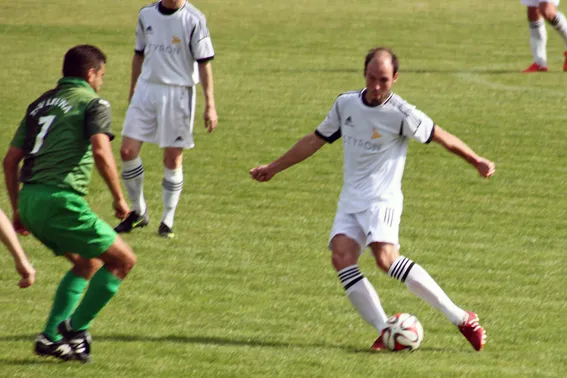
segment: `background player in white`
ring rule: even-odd
[[[523,73],[548,71],[546,47],[547,39],[547,31],[544,23],[544,19],[551,24],[563,39],[567,50],[567,21],[563,13],[557,10],[559,0],[521,0],[521,3],[527,6],[527,15],[529,23],[530,33],[530,42],[534,63],[524,70]],[[563,70],[567,72],[567,51],[564,52],[565,58]]]
[[[371,249],[378,266],[392,277],[404,282],[410,291],[444,313],[478,351],[484,345],[486,334],[479,324],[477,315],[457,307],[424,269],[406,257],[399,255],[398,233],[403,200],[401,184],[409,138],[424,143],[435,141],[473,165],[482,177],[491,177],[495,171],[494,163],[477,155],[462,141],[433,123],[431,119],[391,92],[391,87],[398,77],[398,60],[391,50],[384,48],[377,48],[370,51],[365,60],[364,75],[367,87],[361,91],[344,93],[338,97],[326,118],[316,130],[302,138],[294,147],[270,164],[255,167],[249,172],[254,179],[261,182],[270,180],[274,175],[311,156],[327,142],[332,142],[342,137],[344,150],[344,182],[333,227],[331,232],[329,246],[332,251],[332,261],[350,301],[365,321],[376,328],[380,335],[372,347],[375,351],[385,349],[381,334],[387,318],[375,289],[359,270],[358,259],[367,246]]]
[[[162,183],[164,211],[158,230],[160,236],[173,237],[173,226],[175,210],[178,204],[183,184],[183,173],[182,169],[183,149],[194,148],[192,132],[195,112],[196,84],[201,81],[205,99],[204,123],[209,133],[217,127],[218,119],[214,98],[211,61],[215,55],[204,15],[192,5],[184,0],[163,0],[141,9],[136,32],[136,45],[132,65],[131,88],[129,98],[130,103],[124,123],[121,151],[122,165],[122,176],[131,201],[133,210],[128,217],[115,228],[116,232],[130,232],[133,228],[147,226],[149,217],[143,193],[144,169],[139,155],[143,141],[153,143],[164,149],[164,175]]]

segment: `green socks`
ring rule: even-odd
[[[89,326],[91,322],[116,293],[118,290],[122,281],[103,267],[92,277],[90,284],[83,299],[75,311],[71,316],[71,325],[73,330],[77,331],[86,330]]]
[[[52,308],[46,324],[44,332],[47,337],[53,341],[59,341],[62,337],[58,334],[57,327],[59,324],[69,317],[75,307],[81,298],[83,292],[88,283],[88,281],[82,277],[75,275],[72,271],[68,271],[61,281],[59,286],[56,292]]]

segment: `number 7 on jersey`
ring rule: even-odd
[[[44,116],[39,118],[39,122],[37,123],[42,126],[41,127],[40,131],[36,137],[34,146],[30,154],[34,154],[38,152],[42,145],[46,134],[49,128],[55,119],[56,117],[52,115],[48,116]]]

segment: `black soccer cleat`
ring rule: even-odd
[[[91,362],[90,350],[90,346],[92,342],[91,335],[86,331],[74,331],[71,327],[71,323],[70,319],[68,319],[58,325],[58,332],[63,336],[63,340],[69,345],[72,350],[74,359],[79,361],[85,363]]]
[[[74,358],[74,354],[72,349],[69,344],[62,340],[55,342],[51,341],[46,335],[42,333],[36,338],[35,342],[35,346],[34,350],[36,355],[44,357],[53,357],[64,361],[68,361]]]
[[[173,238],[174,237],[174,233],[172,229],[165,224],[166,223],[161,222],[158,229],[158,234],[163,237],[169,238]]]
[[[147,226],[149,223],[149,216],[147,212],[142,215],[139,214],[135,211],[131,211],[127,218],[122,221],[119,225],[114,228],[115,232],[120,233],[127,233],[131,232],[135,228],[141,228]]]

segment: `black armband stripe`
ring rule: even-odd
[[[435,123],[432,128],[431,133],[429,137],[425,143],[425,144],[429,144],[433,139],[435,131],[435,126],[436,128]]]
[[[206,63],[213,60],[214,58],[214,56],[210,56],[210,57],[200,59],[196,59],[197,63]]]
[[[334,142],[342,136],[342,135],[340,127],[338,130],[329,136],[325,136],[322,134],[317,130],[314,131],[315,135],[326,141],[326,142],[331,144],[332,143]]]

